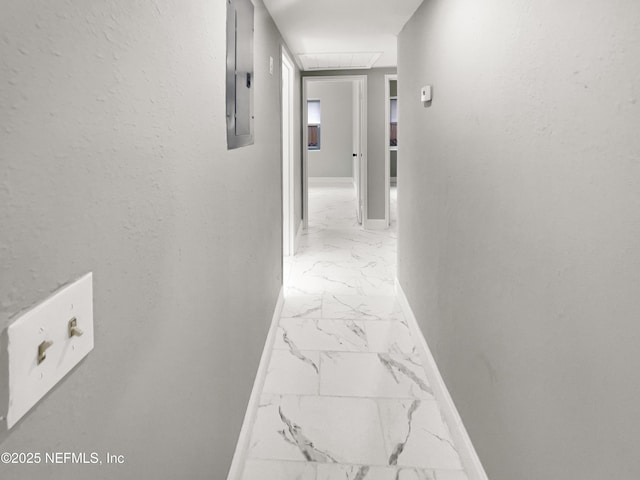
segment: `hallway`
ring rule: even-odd
[[[640,373],[640,23],[640,1],[361,0],[314,2],[283,0],[69,2],[61,0],[5,1],[0,21],[0,480],[205,480],[443,480],[640,480]],[[396,177],[398,218],[388,230],[363,230],[354,220],[355,201],[349,187],[312,186],[309,216],[306,185],[328,179],[357,180],[363,225],[383,229],[388,221],[387,182]],[[325,95],[306,87],[322,83],[360,85],[340,97],[338,116]],[[325,171],[324,155],[333,152],[332,131],[338,135],[344,171]],[[294,258],[282,261],[305,220],[311,220]],[[85,465],[72,461],[97,457],[124,460]],[[80,287],[77,301],[57,302],[71,288]],[[309,120],[309,100],[319,103],[319,118]],[[43,457],[41,463],[24,464],[29,455]]]
[[[365,231],[356,223],[353,191],[351,185],[310,187],[310,223],[297,255],[285,264],[285,301],[250,442],[243,480],[410,480],[466,480],[458,455],[434,398],[408,324],[395,297],[396,243],[396,225],[385,231]],[[395,202],[395,187],[390,198]]]

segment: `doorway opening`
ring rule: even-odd
[[[398,88],[397,75],[385,75],[385,220],[388,227],[395,223],[397,219],[396,213],[397,185],[398,149]]]
[[[303,78],[303,156],[303,217],[305,230],[309,228],[309,180],[312,173],[315,182],[325,182],[352,183],[355,193],[353,205],[357,222],[363,226],[367,217],[367,106],[367,75],[346,75],[344,76],[316,76]],[[323,174],[327,170],[317,169],[311,172],[310,155],[318,156],[326,154],[329,148],[329,119],[325,114],[323,119],[323,101],[313,96],[314,88],[336,84],[345,85],[350,91],[348,98],[351,105],[351,124],[347,126],[351,132],[349,145],[341,150],[339,161],[341,168],[347,168],[340,173]],[[310,111],[309,100],[313,103]],[[340,108],[345,111],[343,103]],[[328,167],[324,163],[322,168]]]

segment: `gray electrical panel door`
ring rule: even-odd
[[[254,8],[251,0],[227,0],[227,57],[226,80],[226,104],[227,138],[228,149],[232,149],[253,144],[254,123],[253,108],[253,85],[254,81],[253,54]]]

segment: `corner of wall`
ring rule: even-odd
[[[281,287],[274,310],[268,334],[265,342],[260,361],[248,404],[227,478],[227,480],[240,480],[248,452],[250,437],[257,415],[260,399],[266,378],[276,336],[280,317],[284,304],[284,299],[283,290]]]
[[[412,335],[417,341],[419,352],[430,384],[442,413],[449,428],[463,465],[470,480],[488,480],[487,475],[469,436],[432,354],[425,337],[420,328],[412,308],[398,279],[396,279],[396,293],[403,312],[409,325]]]

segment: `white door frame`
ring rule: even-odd
[[[360,85],[356,82],[352,82],[352,158],[351,159],[352,181],[356,194],[356,219],[359,225],[364,225],[364,220],[362,214],[361,196],[360,191],[362,184],[360,172],[361,170],[360,154],[361,150],[361,141],[359,134],[361,128],[360,119],[361,116],[353,113],[359,111],[361,107],[361,90]]]
[[[338,75],[336,76],[317,76],[303,77],[302,100],[302,114],[303,136],[302,140],[303,160],[303,216],[304,228],[307,229],[309,216],[308,209],[308,149],[307,109],[308,83],[313,82],[351,82],[356,85],[360,94],[359,105],[361,107],[352,113],[360,116],[360,133],[359,137],[360,151],[360,195],[359,201],[363,228],[367,217],[367,75]]]
[[[392,74],[394,75],[387,74],[384,81],[385,83],[385,127],[384,129],[385,133],[384,137],[385,153],[385,222],[388,228],[390,224],[390,97],[391,99],[390,90],[390,81],[395,80],[397,81],[397,74]]]
[[[294,184],[294,76],[295,71],[293,61],[282,46],[281,51],[281,99],[282,127],[282,201],[283,249],[283,256],[291,256],[295,254],[295,240],[296,236],[294,215],[295,209]]]

